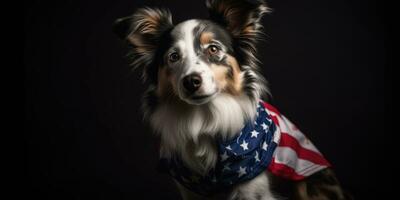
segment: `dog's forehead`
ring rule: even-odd
[[[189,20],[182,22],[175,26],[171,33],[174,39],[184,39],[189,37],[192,36],[191,34],[196,27],[200,26],[200,21],[196,19],[191,19],[193,20]]]
[[[202,33],[210,33],[213,39],[220,42],[229,48],[232,44],[230,35],[225,29],[218,25],[210,21],[206,20],[195,19],[191,19],[180,23],[174,27],[175,28],[171,31],[171,35],[174,41],[180,46],[179,43],[184,43],[187,45],[190,43],[194,43],[194,46],[190,45],[191,47],[196,48],[198,42]]]

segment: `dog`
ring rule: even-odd
[[[207,0],[206,4],[209,12],[209,19],[192,19],[174,25],[169,10],[156,8],[140,8],[133,15],[116,20],[114,30],[131,48],[132,67],[143,69],[143,79],[148,87],[143,98],[143,108],[145,118],[160,138],[160,169],[171,175],[185,200],[198,199],[236,199],[257,200],[294,199],[346,199],[350,198],[342,189],[330,165],[316,148],[290,121],[271,105],[263,101],[269,93],[266,82],[258,70],[259,62],[256,57],[256,45],[262,34],[261,16],[271,11],[266,3],[260,0]]]

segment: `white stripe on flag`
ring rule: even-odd
[[[282,164],[287,166],[293,169],[298,175],[307,176],[308,176],[324,168],[326,168],[326,166],[316,164],[308,160],[298,158],[297,154],[292,148],[288,147],[282,147],[278,146],[275,151],[274,158],[275,163]]]
[[[316,152],[320,154],[320,153],[317,148],[313,145],[311,141],[307,139],[303,133],[299,130],[297,129],[293,129],[294,126],[285,116],[281,115],[282,116],[277,116],[278,119],[280,124],[281,132],[286,133],[296,139],[303,148]]]
[[[278,146],[281,138],[281,133],[278,126],[274,126],[276,127],[273,137],[273,140]]]

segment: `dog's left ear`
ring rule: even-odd
[[[236,53],[240,55],[237,57],[241,57],[245,64],[253,64],[247,62],[255,62],[255,56],[256,50],[255,46],[258,39],[260,39],[262,26],[260,21],[262,16],[270,11],[266,4],[263,0],[207,0],[206,4],[209,11],[210,19],[224,27],[230,32],[237,46]]]

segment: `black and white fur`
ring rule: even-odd
[[[266,82],[257,70],[259,62],[256,58],[256,42],[260,38],[262,28],[261,17],[270,10],[263,1],[227,0],[206,0],[210,15],[209,20],[191,19],[173,26],[171,13],[166,9],[146,8],[139,9],[131,16],[117,20],[115,27],[116,32],[131,45],[132,67],[137,68],[143,68],[143,78],[148,87],[143,99],[143,107],[146,119],[150,122],[152,128],[159,134],[161,139],[160,156],[167,159],[177,155],[194,173],[205,174],[216,165],[218,155],[215,144],[215,138],[220,137],[229,139],[239,133],[245,121],[252,120],[256,114],[257,102],[268,93]],[[227,199],[270,200],[277,199],[271,191],[270,186],[270,179],[266,173],[262,173],[252,180],[235,186],[229,193],[218,194],[208,199]],[[184,199],[205,199],[187,190],[177,183]]]

